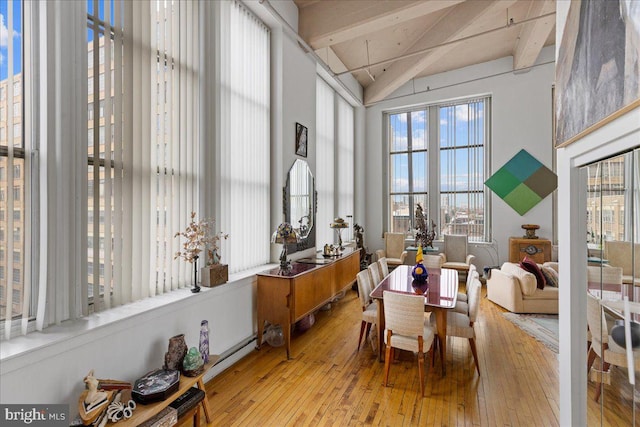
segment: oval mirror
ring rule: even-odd
[[[292,252],[306,249],[315,246],[315,197],[314,178],[306,161],[297,159],[289,170],[284,191],[284,201],[283,201],[285,221],[291,224],[299,236],[299,243],[290,245],[287,251]]]

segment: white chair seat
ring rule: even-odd
[[[469,307],[467,302],[465,301],[457,301],[455,306],[454,308],[454,312],[455,312],[467,315],[469,311]]]
[[[457,262],[449,261],[444,263],[443,262],[442,268],[446,268],[460,270],[469,270],[469,264],[462,262]]]
[[[403,260],[399,258],[394,258],[386,257],[387,264],[397,266],[403,264]]]
[[[469,317],[465,314],[453,311],[449,311],[447,314],[447,336],[448,335],[464,338],[475,338],[474,328],[469,327]]]
[[[369,323],[374,324],[378,323],[377,322],[377,303],[370,303],[362,313],[362,320]]]
[[[457,295],[457,301],[466,302],[468,301],[468,297],[466,293],[460,292],[458,292]]]
[[[391,335],[391,345],[392,347],[408,351],[416,352],[419,350],[418,345],[418,341],[413,337],[409,337],[396,334]],[[435,334],[434,327],[429,324],[425,323],[424,327],[423,338],[425,343],[433,341]],[[385,344],[387,344],[387,332],[386,328],[384,334],[385,340]]]

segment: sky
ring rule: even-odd
[[[5,80],[8,76],[8,49],[9,43],[13,43],[14,62],[13,73],[17,74],[21,72],[21,63],[22,23],[22,16],[21,3],[19,0],[0,0],[0,80]],[[9,1],[13,2],[13,31],[10,37],[8,27],[8,7]]]
[[[469,154],[467,149],[460,149],[449,151],[442,151],[440,162],[441,173],[440,177],[441,191],[470,189],[470,182],[475,184],[472,189],[482,190],[485,177],[481,175],[469,180],[470,175],[482,171],[482,162],[474,169],[470,169],[467,162]],[[439,108],[440,147],[469,145],[471,133],[471,144],[475,133],[482,142],[484,135],[481,128],[476,133],[471,125],[468,104]],[[390,123],[392,131],[391,150],[407,150],[408,133],[407,113],[390,115]],[[407,174],[408,156],[404,154],[392,155],[392,192],[408,192],[408,178]],[[428,126],[426,111],[411,112],[412,141],[414,150],[418,141],[418,148],[424,148],[426,143],[425,133]],[[427,172],[425,155],[414,153],[413,157],[414,179],[414,191],[426,191],[424,177]],[[470,105],[480,105],[477,114],[480,119],[483,115],[483,103]]]

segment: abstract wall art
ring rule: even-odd
[[[557,176],[549,169],[525,150],[522,149],[489,178],[484,182],[488,187],[518,213],[522,216],[557,188]]]

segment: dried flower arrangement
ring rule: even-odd
[[[206,266],[219,264],[220,260],[220,250],[219,243],[221,239],[226,239],[230,236],[222,232],[215,232],[215,220],[211,219],[206,219],[195,222],[196,213],[191,211],[191,220],[184,232],[177,232],[174,237],[183,236],[186,240],[182,246],[182,250],[178,251],[175,255],[174,259],[180,257],[191,264],[198,259],[201,252],[206,250],[207,259]]]

